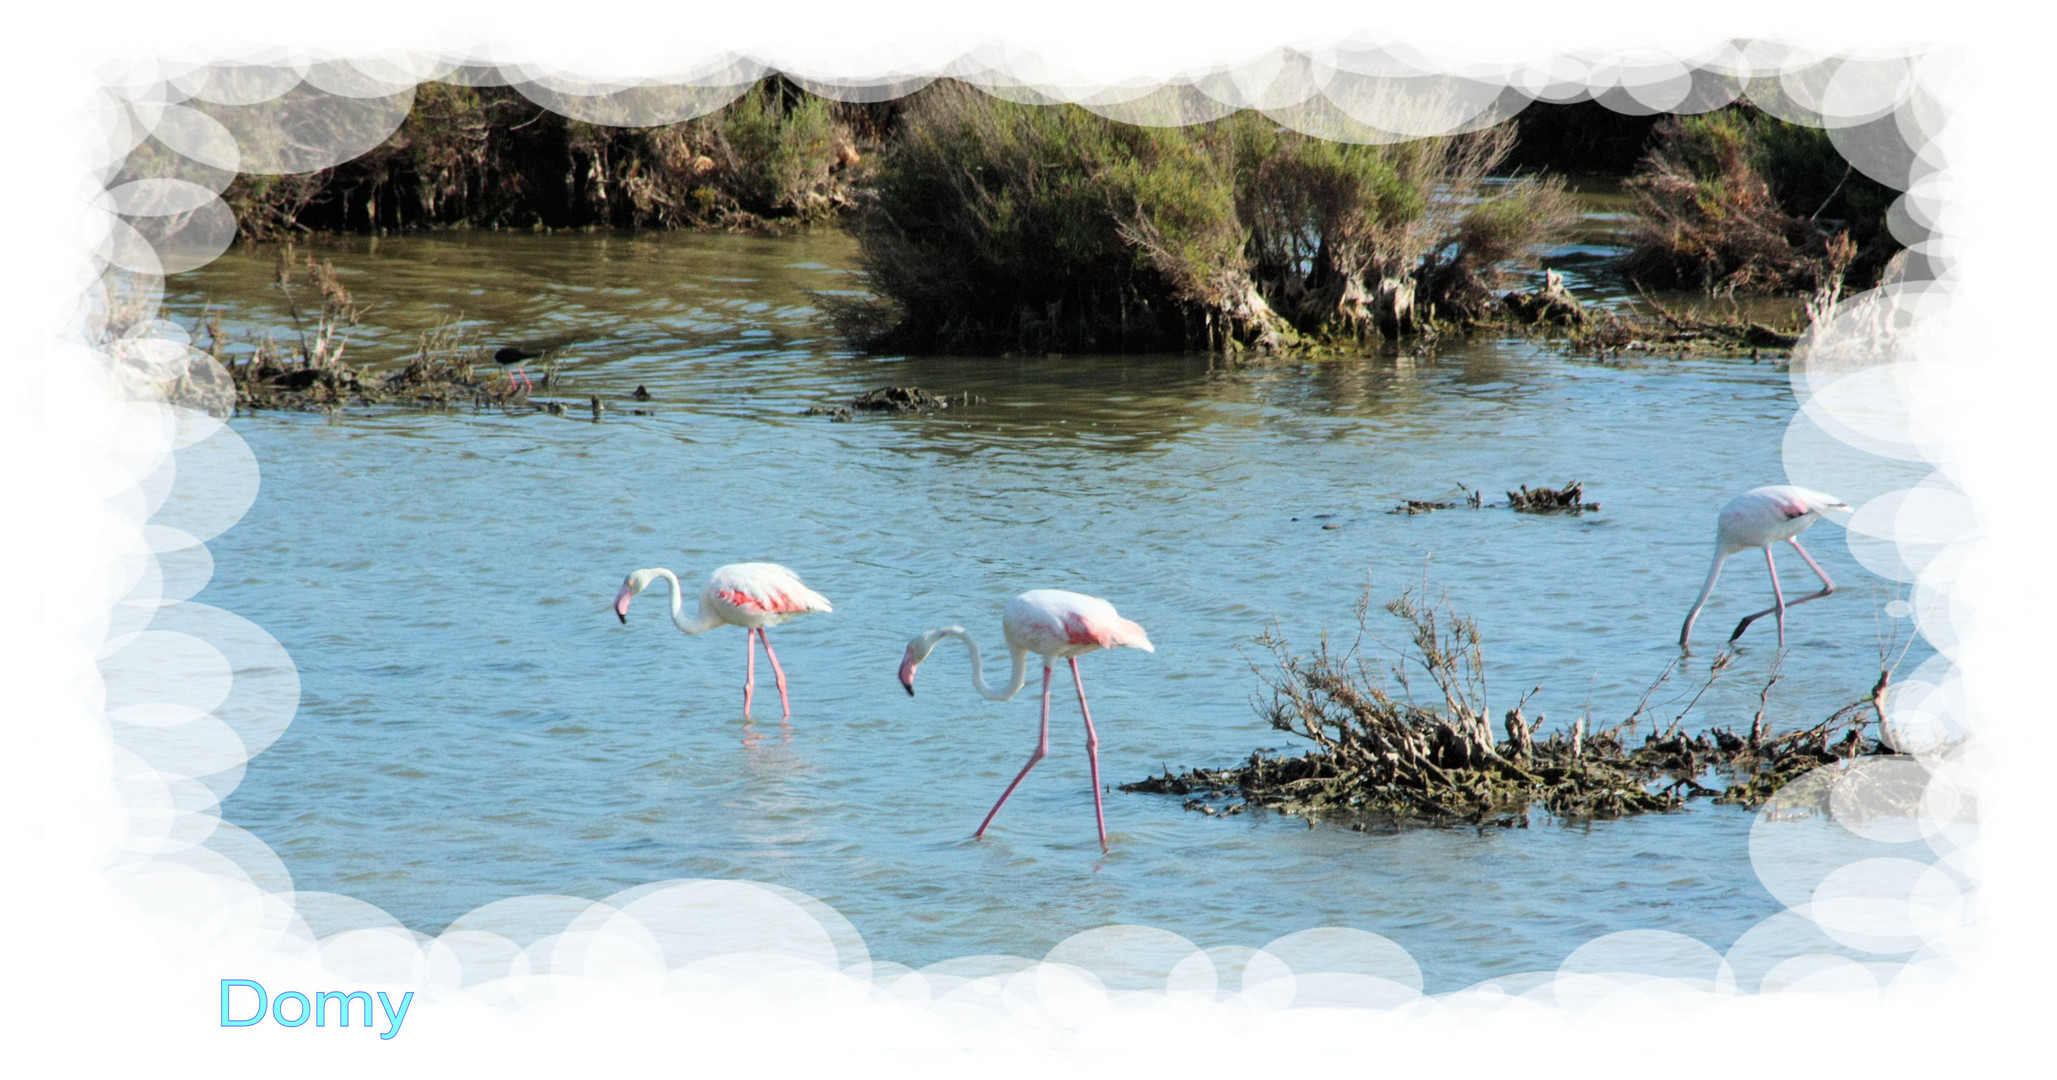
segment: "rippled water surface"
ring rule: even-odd
[[[358,361],[399,357],[419,331],[459,315],[493,342],[551,346],[571,417],[484,412],[242,416],[233,423],[261,462],[263,490],[247,518],[212,544],[217,573],[201,599],[253,619],[286,645],[300,668],[302,705],[288,733],[253,761],[223,813],[276,848],[300,888],[350,893],[429,933],[489,901],[538,892],[597,897],[652,880],[721,876],[779,883],[822,898],[855,923],[877,957],[914,965],[987,952],[1037,957],[1071,933],[1112,922],[1157,925],[1205,946],[1257,946],[1293,930],[1333,924],[1380,932],[1413,952],[1434,991],[1556,964],[1578,944],[1615,929],[1675,929],[1720,948],[1780,908],[1751,873],[1748,813],[1725,807],[1578,827],[1361,833],[1263,814],[1209,819],[1167,797],[1114,790],[1166,767],[1221,765],[1294,742],[1256,717],[1252,639],[1272,619],[1300,646],[1354,629],[1352,607],[1367,579],[1378,602],[1426,578],[1482,626],[1496,714],[1532,685],[1553,729],[1587,709],[1602,724],[1624,717],[1677,652],[1676,630],[1706,571],[1716,508],[1735,492],[1784,479],[1778,451],[1794,402],[1783,371],[1743,359],[1595,364],[1521,342],[1479,341],[1429,357],[1233,368],[1204,357],[864,358],[839,346],[810,294],[855,288],[853,250],[838,234],[789,238],[471,235],[367,241],[327,250],[366,313],[349,346]],[[928,662],[911,700],[893,680],[903,644],[919,629],[960,622],[997,650],[1002,604],[1035,586],[1092,592],[1147,628],[1158,650],[1096,653],[1081,662],[1099,730],[1112,854],[1098,851],[1078,707],[1060,673],[1049,755],[979,842],[969,834],[1035,744],[1035,692],[996,704],[976,695],[961,651],[948,644]],[[714,565],[755,558],[787,563],[837,607],[776,629],[795,714],[785,727],[761,662],[756,723],[741,717],[744,636],[731,627],[688,638],[666,624],[660,585],[619,625],[608,605],[628,570],[668,565],[696,586]],[[1805,538],[1845,592],[1795,611],[1773,711],[1786,725],[1814,721],[1871,686],[1888,588],[1852,561],[1837,525]],[[174,282],[171,309],[189,320],[210,304],[231,332],[290,331],[263,252],[232,255]],[[1470,510],[1391,516],[1397,502],[1576,479],[1605,507],[1577,519]],[[889,382],[985,399],[941,414],[835,421],[801,412]],[[1776,650],[1767,620],[1695,711],[1703,722],[1746,725]],[[1703,662],[1734,619],[1769,602],[1760,558],[1736,559],[1702,621]],[[1695,686],[1679,679],[1655,697],[1666,720]],[[1397,643],[1400,628],[1374,606],[1373,633]],[[584,417],[587,394],[613,407],[598,424]],[[1788,595],[1812,579],[1789,557]]]

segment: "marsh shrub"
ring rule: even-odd
[[[460,225],[494,227],[754,227],[823,219],[845,200],[846,166],[856,159],[851,120],[875,129],[878,107],[828,102],[772,77],[715,113],[677,124],[642,129],[593,125],[549,112],[509,87],[478,87],[432,82],[417,87],[413,110],[392,137],[355,161],[303,177],[238,176],[225,193],[245,237],[265,238],[316,229],[344,231]]]
[[[711,148],[720,155],[719,165],[731,179],[727,186],[741,206],[761,215],[787,213],[818,218],[827,206],[831,172],[839,162],[838,147],[849,142],[848,132],[838,134],[828,100],[807,94],[790,103],[766,81],[701,125]]]
[[[871,196],[853,225],[873,287],[909,313],[887,336],[899,347],[921,350],[1095,347],[1111,349],[1178,347],[1197,331],[1188,315],[1216,294],[1238,286],[1240,234],[1221,159],[1175,130],[1116,125],[1078,107],[1037,107],[993,99],[961,86],[944,84],[922,93],[910,104],[904,128],[873,176]]]
[[[943,83],[913,97],[852,225],[874,288],[893,305],[889,316],[846,305],[838,314],[855,338],[872,347],[911,349],[1132,351],[1222,345],[1278,347],[1303,338],[1337,339],[1406,331],[1434,305],[1439,318],[1460,320],[1483,312],[1496,274],[1570,219],[1561,189],[1530,180],[1488,187],[1484,179],[1512,145],[1508,130],[1376,146],[1327,142],[1284,130],[1254,112],[1186,128],[1141,127],[1112,121],[1073,105],[1031,106],[1001,100],[960,84]]]
[[[1630,184],[1641,220],[1624,270],[1634,279],[1649,285],[1734,293],[1795,292],[1841,285],[1844,273],[1866,280],[1874,278],[1899,246],[1885,228],[1885,213],[1896,193],[1851,168],[1823,130],[1789,123],[1744,104],[1705,114],[1667,118],[1654,129],[1654,145]],[[1856,247],[1853,258],[1831,250],[1831,240],[1842,234]]]

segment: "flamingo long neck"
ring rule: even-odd
[[[1704,585],[1686,618],[1681,632],[1681,645],[1685,644],[1690,634],[1697,617],[1714,588],[1726,559],[1733,553],[1717,541],[1716,553]]]
[[[960,628],[952,627],[935,632],[940,636],[954,637],[962,641],[969,651],[972,669],[972,680],[977,691],[985,698],[996,701],[1009,700],[1019,692],[1027,682],[1027,650],[1011,648],[1012,670],[1008,684],[1003,688],[992,687],[985,680],[980,649],[969,633]]]
[[[703,610],[694,619],[688,619],[684,614],[684,599],[683,588],[678,578],[670,570],[658,569],[657,574],[670,585],[670,613],[672,621],[678,629],[687,634],[697,634],[712,629],[721,624],[721,619]]]

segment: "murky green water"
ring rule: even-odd
[[[915,965],[983,952],[1037,956],[1071,933],[1110,922],[1149,923],[1208,946],[1259,945],[1290,931],[1333,924],[1385,933],[1415,954],[1433,991],[1555,964],[1580,943],[1613,929],[1675,929],[1720,948],[1779,908],[1750,871],[1750,814],[1724,807],[1582,827],[1363,834],[1259,814],[1211,820],[1168,798],[1111,790],[1168,766],[1219,765],[1292,742],[1255,716],[1251,638],[1274,618],[1295,642],[1348,632],[1366,575],[1379,602],[1426,577],[1482,625],[1496,711],[1533,685],[1552,729],[1587,709],[1603,724],[1622,718],[1676,653],[1677,627],[1705,572],[1717,507],[1744,488],[1784,480],[1778,452],[1793,400],[1783,371],[1742,359],[1595,364],[1519,342],[1479,341],[1426,359],[1231,368],[1202,356],[907,359],[854,357],[833,336],[808,293],[855,288],[845,238],[463,234],[357,242],[326,249],[367,314],[350,339],[355,360],[398,357],[421,330],[459,314],[494,343],[552,346],[572,416],[367,411],[237,418],[264,471],[257,505],[212,546],[216,577],[199,599],[256,620],[293,653],[304,691],[292,729],[252,763],[223,814],[273,845],[301,887],[358,895],[429,933],[488,901],[544,891],[596,897],[651,880],[711,876],[776,882],[819,896],[853,921],[878,957]],[[1051,750],[979,842],[970,833],[1035,743],[1034,692],[1000,705],[977,697],[960,651],[938,651],[911,700],[893,680],[903,643],[919,629],[960,622],[996,648],[1003,602],[1035,586],[1104,596],[1148,629],[1158,651],[1098,653],[1081,662],[1099,728],[1112,854],[1099,853],[1077,709],[1060,674]],[[740,717],[744,635],[729,627],[689,639],[667,625],[654,592],[619,626],[607,606],[626,571],[663,564],[696,583],[717,563],[783,561],[837,606],[775,630],[795,713],[783,729],[766,669],[754,725]],[[1872,685],[1886,584],[1866,575],[1828,524],[1806,541],[1845,592],[1795,611],[1773,710],[1789,724],[1814,721]],[[184,320],[211,303],[231,330],[288,327],[262,253],[236,253],[174,282],[170,306]],[[1576,479],[1604,509],[1577,519],[1474,510],[1390,516],[1399,501]],[[839,423],[800,412],[890,382],[986,399],[967,410]],[[1766,622],[1695,712],[1705,722],[1746,724],[1776,649]],[[1740,559],[1701,620],[1707,653],[1737,616],[1769,602],[1761,562]],[[1666,721],[1695,687],[1681,679],[1656,695]],[[614,408],[599,424],[583,418],[587,394]],[[1372,629],[1397,643],[1400,628],[1378,613]]]

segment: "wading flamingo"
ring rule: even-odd
[[[833,611],[828,599],[807,588],[791,570],[772,563],[741,563],[722,566],[713,571],[699,595],[699,617],[689,620],[684,616],[682,586],[671,570],[660,568],[639,569],[628,576],[614,600],[614,611],[624,625],[631,599],[661,579],[671,583],[671,619],[682,632],[695,635],[728,623],[746,628],[746,678],[744,690],[745,715],[749,716],[754,690],[755,643],[761,640],[773,668],[783,710],[782,720],[790,717],[786,679],[764,630],[802,614]]]
[[[519,376],[525,388],[532,390],[533,386],[524,369],[526,360],[539,358],[541,353],[526,351],[511,347],[505,347],[496,351],[493,358],[496,364],[505,369],[512,368],[509,373],[510,390],[514,387],[515,376]]]
[[[1026,775],[1048,753],[1050,692],[1053,665],[1060,659],[1069,662],[1084,719],[1100,845],[1108,849],[1097,762],[1097,738],[1075,658],[1098,649],[1126,646],[1155,652],[1142,626],[1119,616],[1106,600],[1068,591],[1043,589],[1026,592],[1010,600],[1003,612],[1003,631],[1013,663],[1009,684],[999,689],[986,684],[979,650],[971,636],[959,625],[929,630],[910,641],[899,668],[899,679],[911,697],[916,668],[944,637],[962,639],[970,653],[973,685],[984,698],[996,701],[1010,700],[1025,685],[1028,653],[1038,653],[1043,659],[1042,711],[1038,743],[1027,763],[1002,794],[973,836],[980,838],[1000,808]]]
[[[1679,645],[1686,648],[1696,618],[1711,593],[1725,561],[1733,555],[1754,548],[1762,548],[1771,574],[1775,605],[1742,618],[1729,640],[1737,640],[1752,622],[1766,614],[1777,614],[1780,648],[1784,647],[1784,615],[1787,608],[1832,594],[1836,585],[1800,545],[1797,537],[1830,510],[1847,510],[1851,507],[1830,495],[1784,484],[1755,488],[1729,501],[1719,513],[1715,557],[1704,586],[1683,624]],[[1784,601],[1770,547],[1780,541],[1788,542],[1824,583],[1821,590],[1790,602]]]

